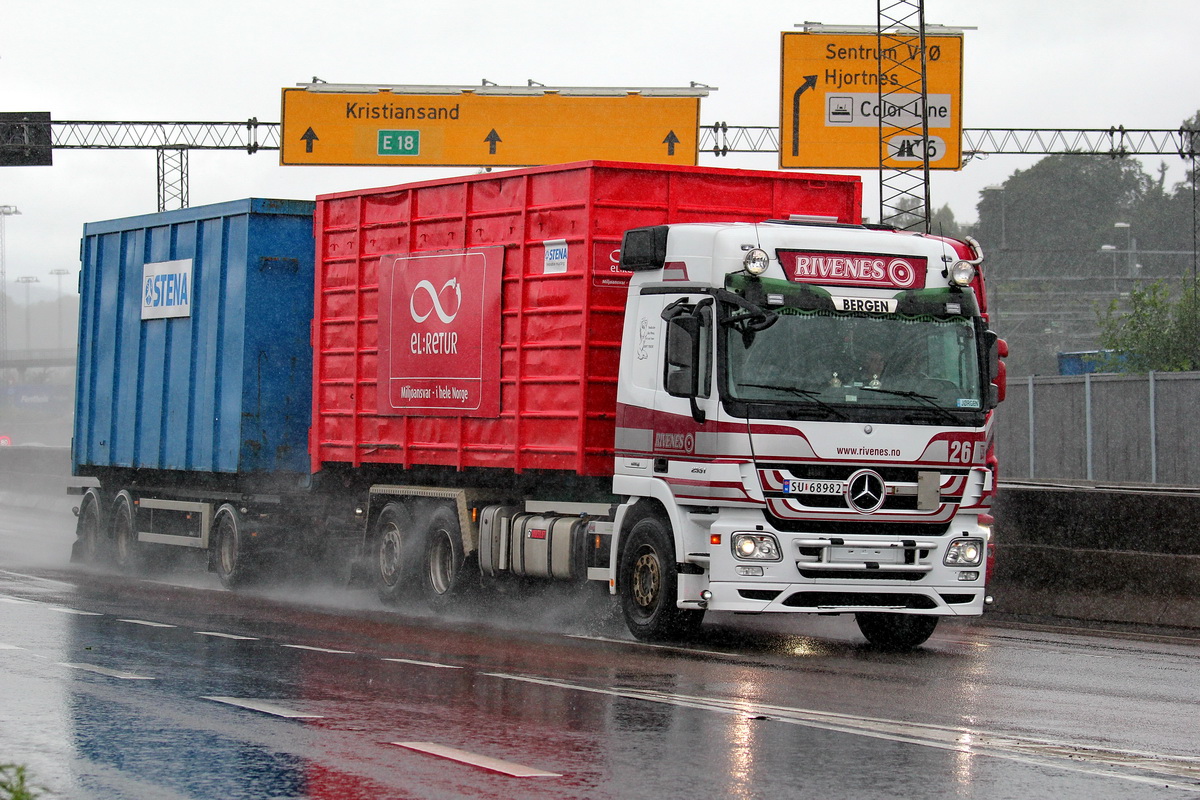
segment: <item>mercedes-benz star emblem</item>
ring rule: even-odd
[[[847,482],[846,487],[846,500],[849,506],[856,511],[863,514],[869,514],[878,510],[883,504],[885,497],[885,484],[883,479],[876,471],[864,469],[853,474]]]

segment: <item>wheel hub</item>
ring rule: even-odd
[[[431,545],[428,565],[431,585],[434,592],[440,595],[446,594],[453,584],[454,575],[453,548],[445,531],[436,531],[435,539]]]
[[[379,550],[379,564],[380,576],[387,585],[394,585],[399,570],[401,557],[401,545],[398,530],[390,528],[383,533]]]
[[[658,597],[661,578],[660,566],[656,555],[651,551],[640,556],[634,565],[633,584],[633,596],[638,605],[644,609],[654,605]]]
[[[226,575],[230,575],[236,567],[237,557],[237,542],[230,525],[226,524],[222,526],[222,533],[220,545],[220,557],[222,570]]]

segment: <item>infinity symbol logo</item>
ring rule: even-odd
[[[420,323],[425,321],[434,312],[442,322],[448,324],[454,320],[461,306],[461,289],[456,279],[451,277],[439,291],[427,280],[420,281],[416,286],[410,301],[410,313],[415,322]],[[449,288],[454,288],[454,304],[452,313],[447,313],[441,304],[440,295]],[[416,308],[417,295],[422,292],[428,296],[431,306],[423,313],[419,314]]]

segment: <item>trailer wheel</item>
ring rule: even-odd
[[[939,616],[888,613],[884,612],[856,612],[855,617],[858,627],[869,643],[877,648],[896,651],[911,650],[923,644],[933,633],[939,620]]]
[[[637,639],[650,641],[682,638],[694,633],[700,627],[704,612],[700,610],[681,609],[676,606],[677,590],[677,567],[668,524],[658,516],[652,515],[639,520],[627,531],[628,541],[622,552],[618,573],[618,590],[622,611],[628,628]]]
[[[144,566],[144,548],[138,540],[136,517],[136,504],[128,491],[123,490],[118,493],[113,505],[113,549],[116,566],[120,571],[130,574],[140,573]]]
[[[248,556],[245,538],[243,534],[241,516],[235,507],[230,504],[223,504],[218,510],[214,518],[210,548],[211,567],[217,574],[222,584],[229,590],[248,585],[254,577],[254,568]]]
[[[77,525],[77,539],[72,549],[72,561],[94,564],[101,561],[105,553],[105,515],[99,491],[95,489],[88,489],[84,494],[80,506]]]
[[[431,608],[438,609],[446,606],[455,593],[464,558],[459,520],[453,510],[445,506],[438,506],[431,514],[424,533],[423,564],[420,586],[422,598]]]
[[[372,553],[372,579],[381,600],[391,604],[397,603],[414,588],[419,540],[407,508],[399,503],[388,503],[381,512],[376,522]]]

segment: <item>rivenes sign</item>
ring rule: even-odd
[[[924,288],[928,260],[924,257],[874,254],[780,250],[777,255],[788,279],[794,282],[826,285],[905,289]]]

